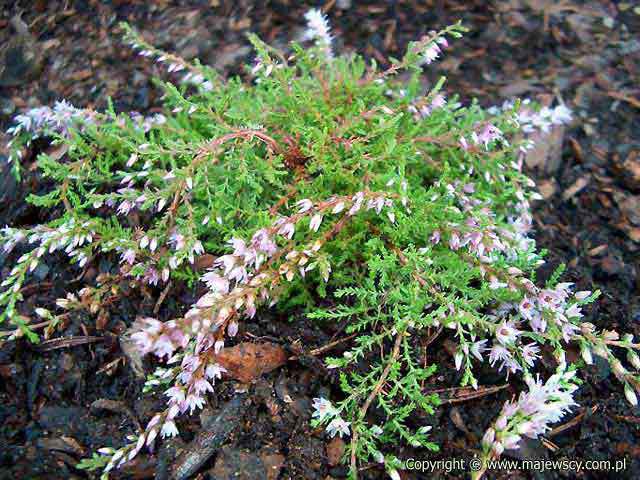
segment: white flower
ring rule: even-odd
[[[222,377],[222,373],[226,373],[226,369],[218,364],[211,364],[206,367],[205,372],[206,377],[210,379],[219,379]]]
[[[529,343],[531,344],[524,345],[522,349],[522,358],[526,364],[532,367],[535,361],[539,356],[539,347],[533,343]]]
[[[316,45],[322,50],[328,59],[334,58],[331,46],[332,42],[332,36],[330,32],[330,27],[326,17],[319,9],[311,9],[305,14],[305,18],[307,21],[307,30],[305,31],[304,38],[308,40],[312,39],[316,41]]]
[[[486,344],[489,340],[479,340],[481,341],[474,342],[471,346],[469,350],[472,355],[481,362],[483,360],[482,353],[487,349]]]
[[[501,344],[505,345],[512,344],[516,340],[517,336],[521,333],[520,330],[516,329],[511,322],[507,322],[505,321],[497,328],[495,333],[496,337]]]
[[[340,212],[344,210],[345,204],[343,201],[339,201],[334,207],[332,211],[333,214],[341,213]]]
[[[345,421],[340,417],[336,417],[327,425],[326,430],[332,438],[337,434],[341,437],[344,435],[350,435],[349,427],[350,423]]]
[[[323,217],[321,214],[317,214],[312,217],[310,222],[309,229],[312,231],[317,232],[322,222]]]
[[[313,398],[313,405],[314,411],[312,415],[313,418],[317,418],[321,422],[328,418],[335,416],[338,412],[337,411],[330,401],[324,398]]]
[[[308,199],[304,199],[297,202],[296,205],[299,209],[298,212],[300,213],[304,213],[311,209],[313,205],[312,201]]]
[[[593,357],[590,348],[584,345],[583,345],[581,349],[581,355],[583,359],[587,365],[592,365],[593,363]]]
[[[454,361],[456,369],[456,370],[460,370],[464,356],[462,352],[461,351],[457,351],[454,356]]]
[[[388,473],[391,480],[401,480],[401,478],[397,470],[395,469],[390,469],[386,471]]]
[[[550,114],[552,124],[558,124],[569,123],[572,119],[572,111],[564,105],[557,105]]]
[[[504,282],[500,282],[495,276],[490,276],[490,281],[489,288],[493,290],[499,289],[501,288],[505,288],[509,285],[508,284]]]
[[[186,397],[184,410],[189,409],[191,415],[197,409],[203,408],[205,402],[203,397],[193,394],[191,394]]]
[[[164,423],[161,430],[161,434],[162,438],[171,437],[177,436],[179,432],[174,421],[169,421]]]
[[[591,295],[592,292],[590,291],[580,291],[575,293],[575,298],[578,300],[583,300],[587,298]]]
[[[638,405],[638,400],[633,388],[626,384],[624,390],[625,396],[626,398],[629,402],[634,407]]]

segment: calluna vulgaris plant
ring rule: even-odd
[[[532,181],[522,171],[523,157],[532,144],[528,135],[571,120],[570,111],[562,105],[550,108],[519,101],[487,110],[443,97],[442,80],[425,93],[420,82],[422,67],[435,61],[464,30],[459,23],[411,43],[405,56],[383,71],[357,57],[335,56],[328,21],[318,10],[307,13],[309,49],[296,44],[285,54],[250,36],[258,58],[248,70],[250,84],[235,78],[223,81],[212,69],[155,49],[125,25],[126,41],[143,56],[166,67],[178,81],[164,84],[166,111],[151,117],[76,109],[64,101],[17,116],[9,160],[19,175],[21,156],[33,138],[48,136],[67,150],[62,159],[40,154],[37,167],[53,186],[48,194],[28,197],[31,204],[59,213],[53,221],[28,228],[3,228],[0,239],[6,253],[21,243],[28,245],[1,286],[2,319],[15,325],[15,335],[38,341],[32,324],[19,310],[22,287],[38,264],[62,250],[79,268],[105,257],[118,260],[119,271],[100,274],[95,282],[35,311],[49,332],[71,311],[86,309],[96,314],[104,301],[116,302],[123,283],[167,289],[170,281],[195,281],[193,264],[205,251],[217,257],[212,267],[198,279],[206,284],[206,293],[174,319],[138,318],[132,336],[142,353],[152,353],[165,363],[147,380],[147,389],[164,388],[166,408],[151,418],[143,431],[122,448],[103,448],[79,466],[108,472],[135,457],[145,447],[152,449],[157,438],[177,435],[176,417],[202,409],[224,371],[214,357],[260,309],[276,306],[283,312],[302,311],[319,322],[348,321],[347,334],[357,334],[343,356],[325,359],[329,369],[338,369],[342,396],[314,399],[313,426],[324,426],[328,435],[349,438],[345,460],[356,479],[358,464],[376,460],[397,480],[402,460],[384,452],[399,441],[437,451],[427,428],[409,420],[414,409],[432,413],[439,403],[437,395],[423,393],[422,384],[438,367],[421,363],[420,348],[442,330],[457,343],[454,366],[463,372],[461,385],[478,387],[473,368],[485,361],[506,375],[522,376],[529,389],[507,404],[481,441],[484,458],[497,457],[506,449],[517,448],[523,435],[535,439],[575,405],[576,365],[566,365],[566,344],[579,344],[586,365],[594,354],[608,360],[632,405],[637,403],[639,357],[632,336],[595,328],[582,320],[581,307],[595,299],[598,293],[574,292],[570,283],[558,283],[561,269],[544,285],[535,284],[535,269],[544,262],[531,237],[530,200],[538,198]],[[556,354],[558,372],[545,381],[534,374],[543,345]],[[385,420],[373,425],[366,413],[374,407]],[[625,351],[632,371],[614,355]],[[398,72],[409,73],[406,82],[397,82]],[[138,224],[127,220],[135,211]]]

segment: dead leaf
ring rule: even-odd
[[[340,437],[336,436],[327,444],[326,449],[327,456],[329,465],[333,467],[339,464],[345,449],[345,443]]]
[[[285,351],[281,346],[271,343],[256,344],[248,342],[244,342],[235,346],[223,349],[219,354],[214,356],[215,361],[227,370],[227,376],[231,377],[244,383],[252,382],[264,374],[270,372],[283,365],[287,360],[287,355]]]
[[[212,266],[216,258],[210,254],[204,254],[198,257],[197,256],[195,263],[195,267],[194,267],[196,271],[201,271]]]

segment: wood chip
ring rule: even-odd
[[[572,185],[563,192],[562,197],[564,201],[568,200],[584,189],[588,185],[590,181],[590,176],[587,175],[579,178]]]
[[[591,257],[597,256],[604,252],[608,249],[608,244],[604,244],[599,246],[595,247],[588,251],[589,256],[593,256]]]

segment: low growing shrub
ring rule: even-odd
[[[152,448],[157,438],[178,435],[177,417],[201,409],[224,371],[214,358],[261,309],[277,308],[281,315],[303,314],[320,322],[347,322],[346,334],[356,334],[342,356],[326,358],[327,368],[338,370],[341,395],[314,399],[313,425],[349,440],[345,458],[355,479],[359,463],[380,462],[394,479],[403,462],[388,451],[398,441],[436,451],[427,427],[412,421],[412,411],[434,412],[440,402],[436,394],[424,394],[423,381],[446,365],[423,365],[420,350],[441,332],[457,344],[452,364],[462,373],[461,386],[479,387],[473,370],[484,361],[505,375],[523,378],[528,388],[518,399],[505,404],[499,418],[489,427],[482,443],[484,458],[497,457],[506,449],[517,448],[522,436],[538,437],[575,405],[572,395],[579,383],[575,369],[598,355],[609,362],[631,403],[635,405],[640,363],[632,336],[599,330],[582,320],[582,307],[596,298],[598,292],[573,291],[571,284],[559,282],[560,268],[545,285],[536,284],[535,271],[545,260],[532,239],[530,201],[538,198],[532,181],[522,171],[523,157],[532,145],[529,134],[571,120],[570,111],[561,104],[552,109],[521,100],[485,111],[476,102],[466,106],[441,94],[442,79],[424,93],[420,79],[423,66],[434,62],[464,30],[459,23],[409,44],[406,55],[384,71],[356,56],[346,58],[333,54],[330,28],[320,11],[307,14],[309,48],[294,44],[284,53],[250,36],[258,58],[246,71],[251,80],[223,79],[210,68],[155,49],[125,24],[126,41],[144,57],[166,66],[175,83],[163,83],[165,112],[152,116],[78,109],[64,102],[30,111],[16,118],[10,158],[18,175],[21,158],[34,137],[51,137],[65,155],[39,155],[36,166],[52,186],[48,194],[28,197],[31,204],[51,212],[52,221],[27,228],[4,227],[0,236],[5,252],[26,244],[1,288],[2,319],[15,325],[14,335],[38,341],[32,314],[20,308],[21,289],[36,266],[61,252],[80,268],[108,257],[120,266],[52,304],[35,309],[48,333],[72,311],[98,312],[107,303],[115,306],[124,284],[170,294],[176,284],[204,282],[207,290],[177,318],[139,317],[132,336],[143,353],[152,353],[163,363],[148,379],[146,388],[164,391],[168,403],[128,445],[103,449],[79,466],[108,472],[135,457],[144,446]],[[546,380],[535,374],[542,349],[554,353],[558,372]],[[200,277],[192,266],[205,252],[216,256],[212,266]],[[569,342],[580,346],[583,362],[569,366],[564,355]],[[625,351],[630,370],[615,355]]]

